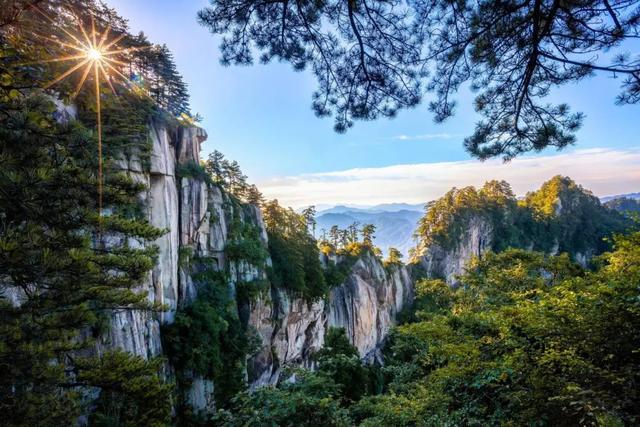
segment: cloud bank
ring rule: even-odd
[[[452,187],[480,186],[487,180],[495,179],[508,181],[517,195],[523,195],[540,187],[541,183],[558,174],[569,176],[586,188],[600,196],[640,191],[640,149],[615,150],[598,148],[567,152],[557,155],[520,157],[504,165],[501,160],[444,162],[434,163],[406,164],[375,168],[361,168],[332,172],[308,174],[271,179],[257,184],[266,197],[270,199],[276,198],[284,205],[296,208],[309,205],[332,204],[356,204],[369,205],[398,202],[421,203],[438,198]]]

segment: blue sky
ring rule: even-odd
[[[228,158],[238,160],[251,182],[256,182],[268,196],[277,197],[292,205],[311,203],[355,203],[427,200],[445,192],[452,185],[465,185],[464,178],[470,176],[468,184],[479,185],[483,179],[517,176],[519,162],[494,168],[490,164],[473,161],[462,148],[463,137],[471,133],[477,117],[472,108],[472,94],[461,93],[457,115],[444,124],[436,125],[424,104],[410,111],[403,111],[393,120],[382,119],[374,122],[358,122],[345,134],[335,134],[332,119],[317,119],[310,107],[315,82],[310,72],[295,73],[288,64],[278,63],[248,67],[222,67],[218,61],[218,39],[196,22],[196,12],[207,5],[207,0],[106,0],[129,20],[132,32],[144,31],[154,43],[166,43],[174,54],[179,70],[189,85],[192,109],[204,116],[203,125],[210,137],[202,146],[204,156],[214,149],[222,151]],[[596,180],[588,163],[573,172],[574,177],[599,195],[640,190],[640,161],[633,160],[625,169],[616,167],[621,155],[628,160],[640,151],[640,105],[617,107],[614,103],[620,81],[602,75],[555,91],[550,98],[551,102],[568,102],[574,110],[585,112],[586,118],[575,147],[563,151],[559,160],[554,149],[535,155],[559,166],[543,174],[566,173],[566,162],[573,154],[583,162],[587,153],[599,172]],[[450,170],[463,163],[465,171],[473,169],[473,176],[461,173],[456,180],[442,181],[439,188],[428,191],[417,188],[411,194],[393,190],[404,185],[402,179],[367,184],[363,181],[350,193],[337,176],[355,176],[348,170],[388,171],[389,166],[420,163],[425,174],[420,179],[438,181],[431,174],[444,164]],[[533,189],[550,177],[532,170],[527,186],[515,187],[518,193]],[[323,182],[333,182],[319,195],[320,188],[304,186],[309,177],[323,177]]]

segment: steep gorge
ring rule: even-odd
[[[150,166],[146,172],[140,160],[133,157],[121,160],[118,166],[137,180],[146,184],[148,190],[140,195],[146,216],[151,225],[168,231],[154,243],[158,248],[157,263],[139,290],[148,292],[148,300],[164,305],[166,310],[158,313],[130,310],[113,312],[109,332],[101,338],[99,349],[120,348],[145,358],[163,355],[162,325],[172,324],[179,309],[188,306],[196,299],[201,285],[197,275],[204,270],[226,271],[228,279],[228,291],[232,298],[236,297],[238,284],[267,281],[267,286],[244,307],[240,302],[235,308],[251,330],[261,339],[257,352],[248,358],[246,378],[250,387],[278,383],[285,367],[297,366],[312,367],[311,354],[323,346],[325,332],[329,326],[344,327],[350,340],[365,359],[373,360],[398,312],[412,299],[413,287],[406,266],[395,266],[388,270],[375,256],[365,254],[356,262],[344,283],[332,289],[328,297],[314,301],[303,300],[287,290],[268,285],[265,265],[271,265],[268,257],[264,265],[253,265],[245,260],[231,259],[225,250],[235,237],[230,236],[239,221],[254,228],[266,249],[268,238],[259,207],[239,203],[217,186],[182,171],[189,165],[200,163],[200,144],[208,137],[202,129],[195,127],[169,130],[164,125],[152,125],[150,133],[152,144]],[[185,397],[194,410],[212,410],[215,406],[215,380],[191,373],[188,390],[184,390]],[[176,376],[175,369],[169,363],[166,374],[168,378]]]

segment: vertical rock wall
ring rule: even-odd
[[[169,231],[154,243],[159,250],[157,263],[139,290],[148,292],[150,301],[164,304],[168,310],[158,315],[137,311],[113,312],[111,331],[101,341],[101,348],[117,347],[146,358],[162,354],[160,324],[173,322],[177,308],[193,301],[198,291],[189,264],[180,261],[183,253],[207,259],[215,269],[225,269],[231,272],[230,292],[234,292],[235,280],[266,279],[264,271],[245,263],[235,264],[225,259],[230,210],[237,209],[220,189],[194,177],[177,175],[181,165],[200,162],[200,145],[207,137],[201,128],[182,128],[170,133],[162,126],[152,126],[150,134],[153,144],[149,171],[145,171],[136,159],[123,159],[120,164],[129,174],[147,185],[148,191],[141,196],[150,224]],[[344,327],[352,343],[357,347],[362,357],[370,360],[374,358],[397,314],[413,297],[413,287],[406,269],[398,266],[387,272],[375,257],[365,256],[355,264],[351,274],[343,285],[333,289],[327,299],[312,302],[293,297],[285,291],[272,288],[256,299],[249,308],[249,325],[256,330],[262,341],[261,350],[247,361],[249,382],[252,387],[275,383],[280,379],[283,368],[289,366],[312,367],[311,354],[323,345],[325,332],[329,326]],[[195,410],[210,410],[214,407],[213,392],[215,387],[212,381],[195,376],[186,397]],[[254,206],[243,206],[240,213],[241,220],[256,225],[266,246],[268,239],[260,211]]]
[[[357,261],[344,284],[332,289],[327,299],[311,302],[295,298],[281,290],[272,288],[268,294],[260,298],[253,304],[250,316],[250,323],[258,332],[262,340],[262,349],[248,361],[249,379],[252,387],[278,383],[284,368],[293,366],[314,367],[310,355],[323,346],[325,332],[328,327],[340,327],[345,329],[348,338],[365,360],[372,361],[378,358],[378,352],[399,312],[413,300],[413,284],[405,266],[394,266],[387,270],[378,259],[370,255],[365,255]]]
[[[464,268],[471,259],[475,257],[479,257],[484,253],[490,249],[493,241],[493,229],[490,223],[484,218],[480,216],[476,216],[469,219],[459,240],[453,248],[444,248],[437,244],[433,244],[425,247],[418,248],[419,252],[418,261],[425,271],[428,277],[444,279],[448,283],[452,285],[457,283],[456,276],[460,275],[464,272]]]

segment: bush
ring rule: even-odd
[[[244,388],[244,366],[246,355],[252,352],[255,344],[249,340],[247,328],[241,324],[238,314],[236,302],[231,296],[226,276],[222,273],[209,270],[205,270],[193,276],[198,288],[198,296],[192,304],[178,310],[174,323],[164,327],[162,335],[164,348],[178,375],[178,383],[183,389],[188,386],[194,373],[215,381],[215,397],[218,405],[226,405],[231,397]]]

